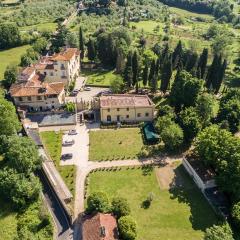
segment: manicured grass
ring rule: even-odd
[[[61,151],[62,145],[62,132],[56,132],[50,131],[48,132],[41,132],[40,135],[46,149],[51,158],[54,162],[58,170],[69,189],[73,195],[74,197],[75,191],[75,186],[76,172],[76,168],[73,164],[73,166],[60,166]]]
[[[10,205],[4,201],[0,199],[0,239],[5,240],[13,240],[17,235],[17,213],[13,211]]]
[[[93,161],[97,161],[119,159],[136,159],[141,150],[143,146],[143,142],[141,133],[139,128],[128,128],[130,129],[104,130],[94,131],[90,131],[90,140],[89,159]]]
[[[137,222],[137,231],[138,233],[137,240],[157,240],[161,239],[172,240],[199,240],[203,238],[203,231],[208,227],[212,226],[217,220],[215,214],[193,182],[186,173],[181,165],[177,170],[181,176],[183,187],[179,187],[172,190],[162,190],[159,186],[155,174],[155,169],[153,170],[145,171],[141,169],[129,169],[125,168],[120,171],[100,171],[90,174],[89,179],[88,194],[97,191],[103,191],[107,193],[110,200],[116,196],[121,196],[126,198],[130,204],[131,214]],[[146,200],[150,193],[153,193],[154,197],[151,206],[147,209],[142,207],[142,203]]]
[[[83,75],[87,76],[87,84],[91,85],[108,86],[109,86],[111,81],[121,76],[114,73],[114,71],[83,71]]]
[[[10,64],[19,64],[21,55],[25,53],[28,48],[31,47],[28,45],[23,46],[14,48],[8,50],[0,51],[0,82],[3,78],[6,67]]]

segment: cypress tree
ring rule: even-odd
[[[170,56],[163,64],[161,78],[161,83],[160,90],[164,93],[166,92],[169,85],[172,74],[172,57]]]
[[[151,88],[152,86],[153,80],[155,73],[155,67],[156,63],[155,65],[155,60],[152,60],[149,73],[148,79],[148,83]]]
[[[179,65],[180,61],[182,61],[183,55],[183,49],[182,45],[181,40],[180,40],[177,45],[173,53],[172,58],[173,64],[173,68],[176,69]]]
[[[152,79],[151,90],[154,94],[155,93],[157,89],[157,77],[155,73],[154,74]]]
[[[124,55],[122,49],[119,48],[117,51],[117,55],[116,66],[116,72],[118,73],[122,73],[122,72],[124,68],[124,63],[125,65],[124,60]]]
[[[87,42],[88,54],[88,58],[90,61],[94,61],[96,57],[96,51],[95,44],[93,39],[89,39],[88,44]]]
[[[135,86],[135,85],[138,80],[139,69],[138,56],[137,52],[135,51],[132,58],[132,63],[133,79],[133,86]]]
[[[133,77],[132,62],[132,53],[131,51],[128,53],[127,60],[124,73],[124,78],[125,82],[129,88],[130,87],[132,86]]]
[[[219,79],[222,66],[222,57],[220,54],[217,59],[216,66],[216,71],[213,78],[212,79],[212,87],[215,91],[216,90],[219,82]]]
[[[162,68],[162,65],[165,60],[165,58],[168,58],[169,54],[169,47],[168,43],[167,43],[164,48],[161,54],[160,61],[160,65]]]
[[[192,53],[189,55],[188,56],[185,67],[186,71],[190,72],[194,71],[192,72],[196,71],[198,60],[198,54],[196,53]]]
[[[206,86],[209,90],[212,87],[214,79],[213,81],[213,79],[217,78],[218,66],[218,64],[219,56],[215,54],[211,65],[208,71],[206,79]]]
[[[82,28],[80,25],[79,32],[79,43],[80,55],[81,61],[84,57],[84,38]]]
[[[222,83],[225,76],[225,72],[227,67],[227,61],[225,58],[224,60],[220,70],[219,75],[218,81],[215,89],[215,93],[216,95],[219,91]]]
[[[148,65],[146,64],[143,70],[142,78],[143,80],[143,85],[146,86],[148,81],[148,76],[149,72]]]
[[[204,48],[200,57],[199,60],[197,69],[198,75],[199,78],[204,79],[205,77],[207,65],[208,57],[208,49],[206,48]]]

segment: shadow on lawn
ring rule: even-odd
[[[190,207],[191,215],[189,219],[192,224],[193,230],[200,230],[205,231],[205,229],[211,226],[217,222],[217,218],[215,214],[208,203],[204,198],[204,197],[191,178],[186,174],[184,167],[181,165],[175,169],[175,176],[171,184],[169,192],[171,193],[171,199],[177,199],[179,203],[185,203]]]

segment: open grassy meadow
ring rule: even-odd
[[[41,138],[46,149],[52,160],[54,161],[57,168],[62,177],[69,189],[73,195],[74,197],[75,191],[75,184],[76,172],[76,168],[73,164],[73,166],[60,166],[61,151],[62,145],[62,132],[57,133],[53,131],[49,132],[40,132]]]
[[[131,209],[131,214],[137,222],[137,231],[138,233],[137,240],[157,240],[161,239],[170,240],[201,240],[203,237],[203,231],[208,227],[212,226],[217,220],[215,214],[193,182],[186,173],[182,166],[176,169],[178,178],[180,177],[181,185],[168,189],[164,189],[159,186],[156,175],[159,168],[142,169],[138,168],[132,169],[124,168],[119,171],[99,171],[92,173],[89,177],[88,194],[97,191],[103,191],[107,193],[110,200],[114,197],[119,196],[123,197],[127,199]],[[144,208],[143,203],[149,195],[149,193],[153,193],[153,200],[149,208]]]
[[[32,30],[41,31],[52,31],[52,32],[56,30],[57,27],[57,23],[53,22],[47,22],[45,23],[41,23],[36,25],[26,26],[20,28],[20,31],[28,31]]]
[[[26,45],[24,46],[13,48],[8,50],[0,51],[0,80],[2,80],[4,76],[4,74],[6,67],[10,64],[19,64],[22,53],[23,55],[30,46],[28,45]]]
[[[92,161],[117,160],[118,159],[136,159],[141,151],[143,145],[143,141],[141,133],[139,128],[130,128],[128,129],[104,130],[94,131],[90,131],[90,140],[89,159]]]

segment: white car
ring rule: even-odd
[[[91,91],[91,87],[84,87],[84,90],[87,91]]]
[[[66,140],[61,144],[64,146],[71,146],[76,142],[73,140]]]

